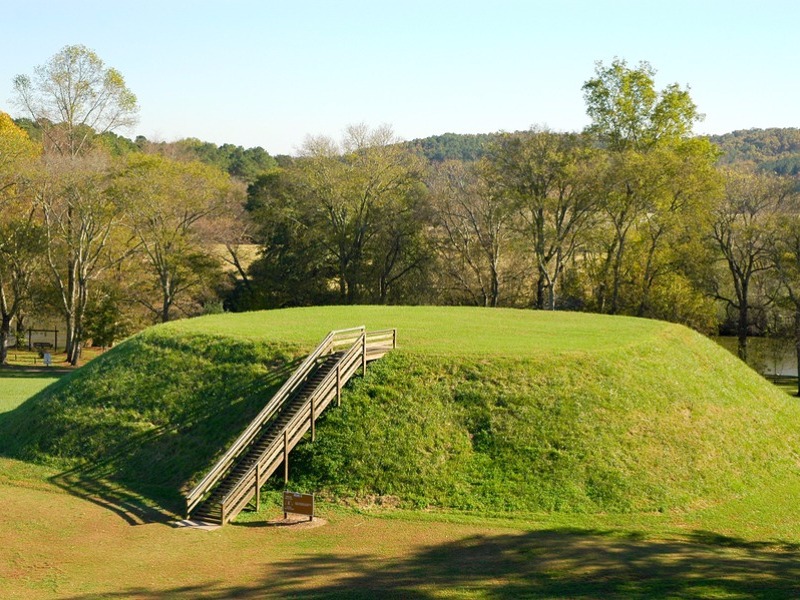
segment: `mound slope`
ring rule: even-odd
[[[289,367],[331,329],[366,324],[368,328],[399,327],[400,349],[369,368],[366,378],[354,380],[344,394],[341,408],[328,409],[317,427],[317,443],[299,445],[292,455],[293,487],[312,489],[334,498],[378,498],[409,506],[435,506],[470,510],[579,511],[651,511],[684,508],[722,501],[777,477],[797,477],[796,452],[800,438],[800,411],[794,399],[782,394],[716,344],[680,326],[646,320],[581,314],[457,308],[330,307],[208,317],[179,322],[145,331],[0,418],[0,452],[30,460],[103,465],[103,474],[145,493],[167,497],[195,481],[246,424],[288,374]]]

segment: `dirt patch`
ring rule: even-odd
[[[282,518],[266,521],[263,526],[266,527],[286,527],[294,529],[310,529],[329,524],[327,520],[319,517],[313,517],[313,519],[299,515],[288,515],[286,519]]]

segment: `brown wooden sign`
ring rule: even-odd
[[[314,495],[287,491],[284,491],[283,496],[284,519],[290,513],[300,514],[309,516],[309,520],[313,520],[314,512]]]

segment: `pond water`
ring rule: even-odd
[[[748,338],[748,362],[754,369],[763,374],[781,376],[797,376],[797,362],[795,351],[794,341],[768,338]],[[737,338],[732,336],[712,336],[712,339],[735,355],[737,351]]]

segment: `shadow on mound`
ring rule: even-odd
[[[78,466],[50,478],[51,483],[71,494],[114,512],[130,525],[138,525],[152,523],[165,523],[178,518],[181,510],[181,496],[177,493],[169,494],[167,490],[147,490],[146,485],[139,481],[117,481],[120,463],[133,459],[138,451],[148,452],[149,448],[159,444],[159,438],[169,433],[170,429],[165,426],[156,429],[122,444],[116,449],[117,453],[100,460]]]
[[[196,482],[261,409],[300,362],[293,349],[207,336],[185,336],[181,339],[156,332],[135,337],[43,390],[14,410],[0,415],[0,454],[21,460],[71,465],[69,469],[51,479],[53,483],[68,492],[114,511],[130,524],[166,521],[182,514],[184,507],[183,492]]]
[[[238,414],[225,415],[224,423],[220,423],[220,411],[216,409],[192,412],[187,425],[165,425],[136,436],[120,444],[102,459],[81,465],[51,478],[53,483],[71,494],[91,501],[116,513],[131,525],[168,521],[183,517],[184,503],[183,489],[190,487],[187,483],[202,476],[205,471],[247,425],[299,363],[295,361],[244,388],[238,386],[236,392],[243,396],[243,405],[233,408]],[[163,469],[159,473],[159,463]]]
[[[634,535],[621,535],[615,532],[557,529],[517,534],[469,537],[451,542],[423,547],[411,556],[388,558],[379,554],[371,555],[302,554],[267,566],[261,581],[237,586],[220,581],[165,588],[139,587],[102,592],[104,597],[171,598],[257,598],[277,596],[299,598],[406,598],[429,599],[441,597],[442,590],[487,598],[700,598],[704,597],[791,598],[800,596],[800,548],[796,545],[777,546],[699,531],[673,540],[650,540]]]

